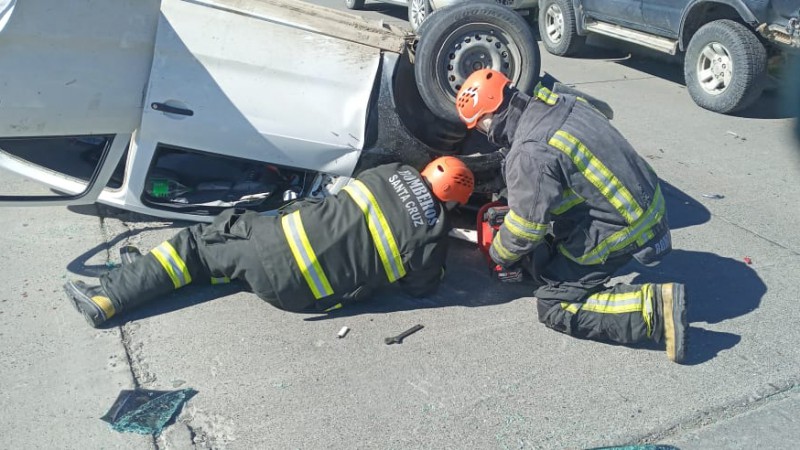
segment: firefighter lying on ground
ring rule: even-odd
[[[306,201],[278,216],[264,216],[240,210],[228,210],[219,215],[212,224],[198,224],[184,229],[143,256],[133,248],[121,267],[101,276],[99,285],[88,285],[80,281],[67,282],[65,289],[73,304],[92,326],[97,327],[112,317],[167,294],[190,283],[215,283],[242,280],[262,299],[281,309],[291,311],[328,311],[366,298],[374,288],[396,282],[409,294],[422,297],[435,291],[443,276],[450,224],[446,213],[458,203],[465,204],[473,191],[474,181],[472,172],[458,158],[442,157],[433,161],[420,173],[408,165],[389,164],[365,171],[338,194],[317,202]]]
[[[687,346],[686,300],[684,286],[678,283],[605,286],[611,276],[632,259],[649,266],[656,264],[672,249],[664,199],[657,176],[601,111],[578,92],[557,94],[539,84],[531,97],[516,90],[502,73],[484,68],[473,73],[457,92],[456,105],[460,117],[468,128],[477,128],[506,153],[503,167],[509,211],[490,248],[491,259],[507,271],[523,267],[539,285],[535,291],[539,320],[552,329],[580,338],[603,339],[625,344],[651,339],[665,343],[668,358],[679,363],[684,360]]]

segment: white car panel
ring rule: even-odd
[[[1,22],[5,24],[0,31],[0,100],[0,137],[93,134],[132,132],[140,123],[142,94],[150,73],[156,20],[160,2],[156,0],[24,0],[5,8]]]
[[[369,99],[374,86],[381,53],[379,49],[298,29],[287,25],[179,0],[164,0],[156,41],[156,49],[139,137],[137,158],[141,158],[143,149],[154,147],[157,142],[282,165],[348,175],[352,173],[363,145]],[[180,106],[193,112],[193,116],[183,116],[154,110],[150,105],[157,102]]]
[[[117,135],[105,156],[105,164],[96,175],[94,185],[86,192],[88,183],[63,175],[3,153],[0,159],[0,167],[38,181],[64,193],[83,194],[80,198],[42,197],[21,202],[5,198],[1,204],[88,204],[94,201],[106,185],[127,145],[132,132],[141,122],[142,96],[149,77],[160,0],[73,0],[66,2],[59,0],[27,0],[6,2],[0,6],[0,116],[0,138],[33,138],[53,136]]]

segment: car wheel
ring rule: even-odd
[[[538,25],[541,39],[544,46],[549,53],[561,56],[575,55],[585,42],[585,37],[577,35],[577,30],[575,13],[571,0],[542,0],[539,5],[539,14]]]
[[[703,108],[722,113],[730,113],[745,108],[754,102],[761,94],[765,85],[767,70],[766,50],[755,34],[742,24],[729,20],[718,20],[702,26],[692,38],[686,51],[684,69],[686,85],[693,100]]]
[[[365,0],[345,0],[345,6],[349,9],[354,10],[358,10],[363,9],[365,2]]]
[[[426,18],[430,15],[431,11],[430,0],[410,0],[408,8],[408,18],[412,31],[417,32],[419,28]]]
[[[541,61],[538,46],[526,21],[518,14],[509,8],[494,3],[476,2],[466,2],[439,10],[427,19],[421,33],[415,55],[415,77],[417,86],[424,101],[434,114],[446,120],[456,123],[460,122],[455,106],[455,97],[462,84],[473,71],[489,67],[502,72],[523,92],[531,92],[538,81]]]

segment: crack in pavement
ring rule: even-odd
[[[737,223],[733,222],[729,220],[725,217],[721,215],[715,214],[711,214],[712,217],[716,217],[731,225],[755,236],[776,246],[788,251],[796,256],[800,256],[800,252],[797,251],[787,246],[762,235],[757,232]]]
[[[120,342],[124,350],[126,359],[134,389],[140,388],[141,384],[134,367],[135,364],[132,355],[132,351],[130,347],[131,337],[124,325],[118,326],[120,333]],[[111,262],[111,250],[113,246],[112,242],[113,238],[106,222],[106,218],[98,207],[97,211],[100,223],[100,228],[101,236],[105,245],[105,264],[108,266]],[[155,436],[149,436],[154,449],[160,450]],[[124,221],[122,222],[128,229],[128,234],[131,232],[130,228]]]
[[[691,432],[699,430],[707,427],[761,408],[772,402],[788,398],[792,392],[800,390],[800,377],[791,379],[776,383],[768,383],[768,392],[738,400],[729,403],[695,415],[687,419],[680,421],[664,430],[651,433],[637,439],[634,444],[653,444]]]

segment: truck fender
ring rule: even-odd
[[[680,24],[679,33],[679,47],[681,51],[685,51],[686,45],[688,45],[688,40],[686,40],[684,31],[687,19],[695,9],[706,4],[713,3],[725,5],[732,7],[737,11],[743,21],[755,28],[759,24],[759,20],[745,4],[743,0],[692,0],[687,5],[683,13]]]

